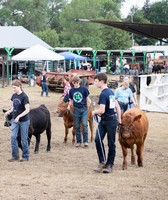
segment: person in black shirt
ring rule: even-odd
[[[18,161],[19,159],[18,141],[17,140],[18,132],[20,131],[22,147],[22,159],[20,160],[21,162],[30,160],[29,159],[29,155],[28,136],[28,131],[30,122],[29,118],[29,114],[30,108],[29,99],[27,95],[23,92],[21,83],[19,80],[15,80],[12,85],[14,93],[11,98],[12,103],[13,101],[12,108],[5,113],[5,116],[9,115],[11,112],[13,115],[13,116],[11,128],[11,138],[12,154],[12,158],[8,160],[9,162]]]
[[[93,116],[98,115],[100,115],[101,119],[98,125],[98,127],[96,133],[95,140],[96,148],[99,160],[99,165],[93,170],[96,172],[110,173],[114,164],[114,161],[116,153],[116,147],[115,142],[116,130],[118,123],[121,123],[121,110],[119,105],[116,99],[115,100],[114,92],[110,89],[107,86],[107,75],[104,73],[98,73],[94,78],[96,87],[101,89],[101,95],[100,93],[98,104],[99,104],[99,108],[93,111],[92,114]],[[104,145],[103,140],[106,134],[107,133],[108,146],[108,150],[107,161],[106,158],[105,149]],[[115,109],[117,113],[117,117],[115,111]],[[117,118],[118,115],[118,120]]]

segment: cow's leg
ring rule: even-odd
[[[75,137],[76,133],[75,132],[75,128],[73,126],[72,132],[72,136],[73,136],[72,140],[72,144],[75,144]]]
[[[32,134],[29,134],[28,137],[28,144],[30,147],[31,137],[32,139]]]
[[[69,133],[69,129],[65,124],[65,132],[64,143],[67,143],[68,133]]]
[[[121,144],[123,155],[123,163],[122,168],[123,170],[127,169],[127,156],[128,152],[127,148],[126,148],[122,145]]]
[[[46,130],[47,140],[48,140],[47,149],[45,150],[50,151],[51,149],[51,122]]]
[[[142,154],[144,147],[144,143],[142,144],[137,144],[137,150],[136,151],[138,159],[137,157],[138,166],[140,167],[143,167],[143,158]]]
[[[131,164],[134,165],[135,163],[135,158],[134,149],[134,145],[132,145],[131,150]]]
[[[89,125],[91,133],[91,142],[93,142],[93,118],[89,120]]]
[[[38,153],[39,151],[40,138],[41,136],[42,135],[39,134],[35,135],[36,139],[36,141],[34,153]]]

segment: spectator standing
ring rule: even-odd
[[[18,132],[20,131],[22,147],[22,160],[21,158],[20,162],[28,161],[29,159],[29,155],[28,136],[28,131],[30,122],[29,118],[29,114],[30,108],[29,100],[28,96],[24,93],[22,89],[22,85],[20,81],[19,80],[15,80],[12,85],[14,93],[11,98],[12,104],[12,105],[11,109],[6,112],[5,115],[6,116],[10,114],[11,112],[13,115],[13,116],[11,128],[11,140],[12,154],[12,158],[7,161],[11,162],[18,161],[19,159],[18,141],[17,140]]]
[[[99,161],[99,165],[93,170],[96,172],[110,173],[114,164],[115,157],[116,153],[116,147],[115,142],[116,130],[118,123],[121,123],[121,112],[120,107],[118,103],[115,99],[114,92],[110,89],[107,86],[107,75],[104,73],[98,73],[94,78],[95,82],[95,86],[100,89],[101,89],[101,95],[100,93],[98,104],[99,104],[99,108],[93,111],[92,114],[93,116],[98,115],[100,115],[101,119],[98,125],[97,131],[96,132],[95,141],[97,153]],[[106,133],[107,134],[108,146],[108,150],[107,161],[106,158],[105,149],[103,141],[105,137]],[[116,117],[115,109],[116,109],[117,115]],[[117,117],[118,115],[118,119],[117,121]]]
[[[117,88],[115,92],[115,98],[117,99],[121,109],[122,114],[128,109],[129,97],[131,100],[131,102],[132,100],[135,107],[137,104],[134,99],[133,96],[133,94],[130,88],[129,87],[129,82],[128,80],[124,80],[124,81],[121,87]]]
[[[166,60],[164,67],[164,74],[166,74],[168,70],[168,60]]]
[[[65,103],[69,101],[69,91],[71,88],[71,86],[69,82],[69,78],[68,77],[64,77],[64,80],[63,81],[65,86],[64,87],[64,91],[62,96],[61,97]]]
[[[139,78],[138,75],[139,77],[139,72],[137,68],[137,65],[134,65],[132,72],[132,82],[134,87],[136,85],[137,94],[140,94],[139,82]]]
[[[130,67],[128,63],[125,63],[123,67],[124,73],[126,75],[130,74],[129,73],[129,71]]]
[[[149,62],[148,69],[148,73],[151,74],[152,74],[154,63],[153,59],[152,58]]]
[[[128,81],[129,83],[129,87],[131,90],[133,94],[134,102],[135,100],[136,105],[138,105],[137,96],[136,91],[134,86],[130,81],[129,77],[125,77],[124,80],[124,81]],[[133,101],[129,98],[128,105],[128,109],[134,107]]]
[[[48,96],[48,87],[47,82],[46,71],[43,70],[42,73],[41,81],[42,87],[41,95],[42,97],[45,91],[47,98]]]

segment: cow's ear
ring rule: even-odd
[[[7,112],[7,110],[3,109],[3,111],[2,109],[3,113]]]
[[[140,120],[142,116],[140,113],[139,115],[137,115],[134,119],[134,121],[136,121],[140,122]]]

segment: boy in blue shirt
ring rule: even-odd
[[[84,147],[88,147],[88,106],[87,106],[90,100],[89,95],[90,94],[87,88],[83,86],[80,86],[80,82],[81,82],[80,78],[78,76],[74,76],[72,79],[72,84],[73,82],[74,87],[70,89],[69,94],[69,105],[73,105],[74,106],[74,110],[73,114],[75,127],[76,133],[76,147],[80,147],[82,142],[81,135],[80,125],[82,122],[83,139]]]

